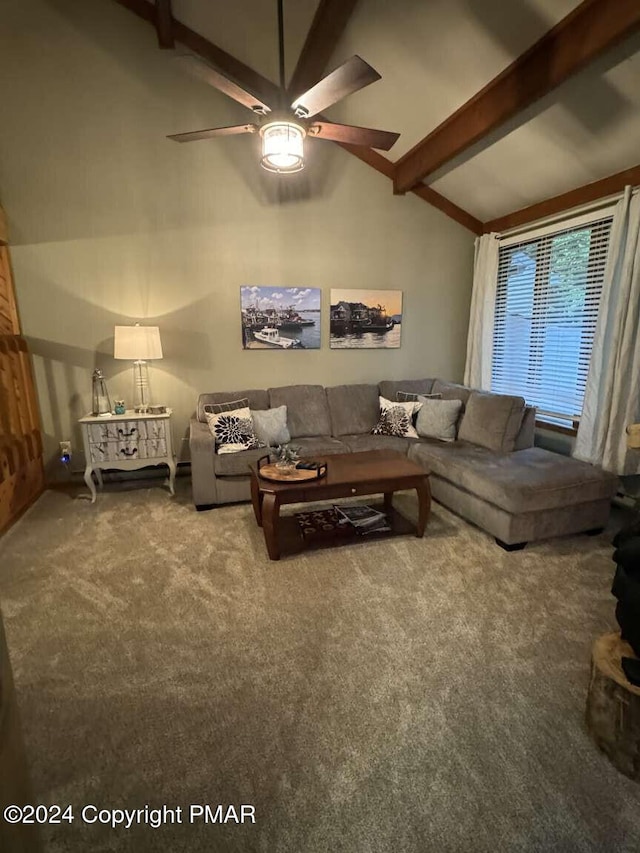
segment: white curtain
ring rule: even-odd
[[[498,265],[499,241],[495,233],[488,233],[475,240],[474,275],[467,344],[467,353],[463,384],[479,389],[490,390],[492,365],[494,321]]]
[[[627,448],[625,431],[628,424],[640,422],[640,194],[633,195],[627,186],[624,196],[616,206],[613,219],[608,257],[582,415],[573,454],[576,458],[596,464],[621,476],[640,473],[640,451]]]

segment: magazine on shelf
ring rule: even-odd
[[[367,505],[350,505],[344,506],[334,505],[334,508],[339,516],[343,518],[353,526],[358,533],[366,533],[381,532],[391,529],[385,514]]]
[[[392,528],[384,515],[382,518],[375,522],[366,526],[359,526],[355,528],[358,535],[365,536],[376,533],[389,532],[393,529]]]

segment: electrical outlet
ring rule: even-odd
[[[60,461],[65,465],[69,463],[71,459],[71,441],[61,441],[59,447],[60,445]]]

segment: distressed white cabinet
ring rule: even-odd
[[[92,504],[96,499],[96,488],[93,478],[94,471],[99,485],[102,485],[102,469],[134,470],[153,465],[167,464],[169,471],[169,490],[174,495],[176,464],[173,446],[171,424],[171,409],[162,414],[144,414],[128,411],[123,415],[114,415],[107,417],[88,415],[80,419],[86,463],[84,479],[91,492]]]

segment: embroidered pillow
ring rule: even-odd
[[[399,390],[396,394],[396,398],[397,402],[412,402],[419,401],[419,397],[423,397],[427,399],[436,398],[440,399],[442,395],[440,393],[432,394],[421,394]]]
[[[217,454],[233,453],[261,446],[254,432],[249,406],[238,409],[216,413],[205,412],[209,428],[215,440]]]
[[[399,390],[396,394],[396,402],[419,402],[423,399],[441,398],[441,394],[421,394]],[[412,418],[413,426],[417,429],[418,408],[414,413]]]
[[[392,402],[381,396],[379,398],[380,413],[378,422],[372,431],[373,434],[415,438],[419,437],[413,422],[413,416],[422,406],[422,402]]]
[[[244,408],[249,406],[249,402],[248,398],[243,398],[236,400],[217,403],[211,403],[205,404],[203,409],[205,413],[214,413],[214,414],[231,411]]]

